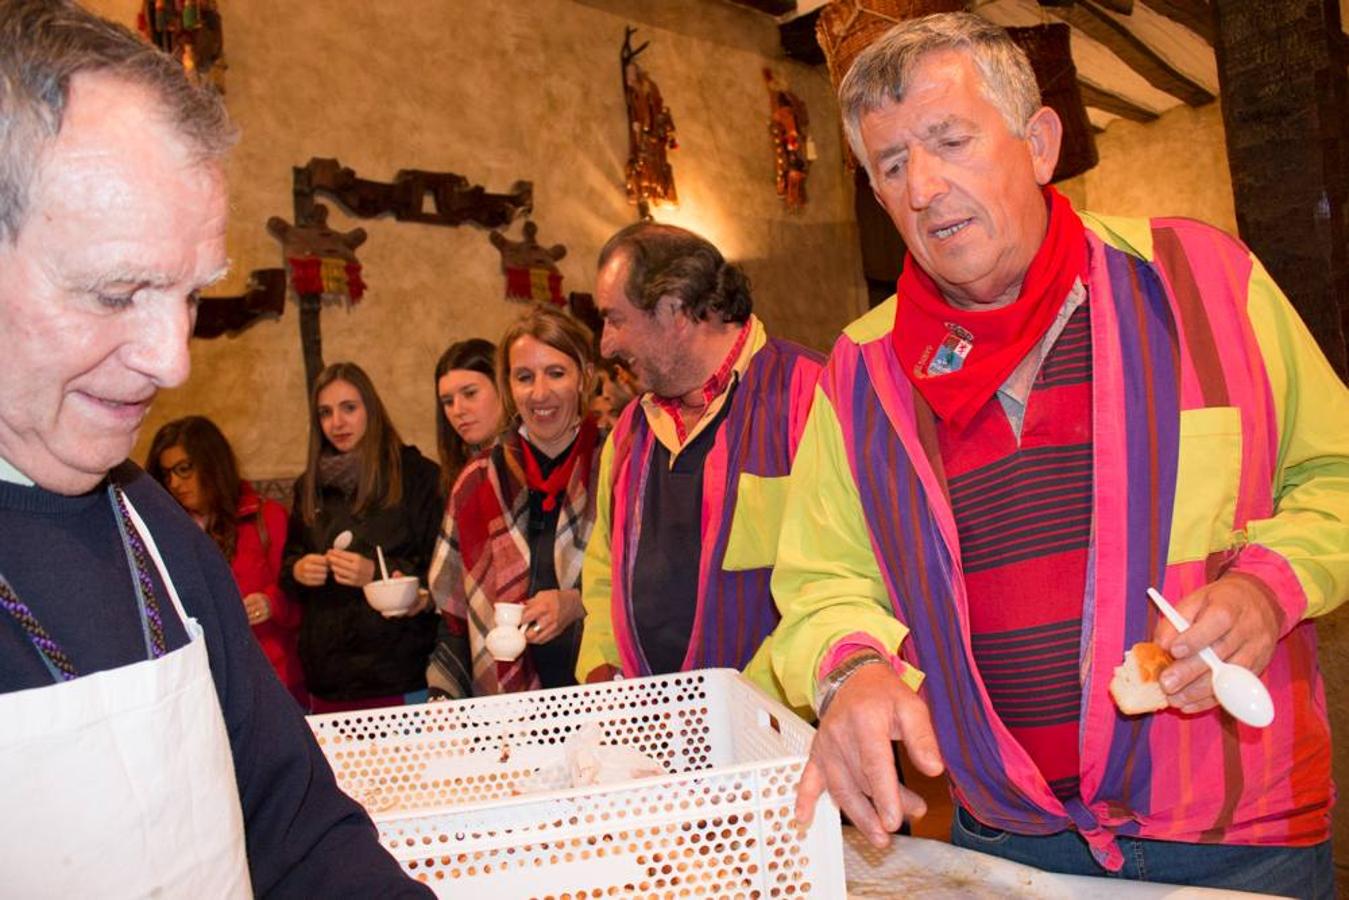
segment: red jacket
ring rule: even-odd
[[[243,482],[237,511],[238,529],[236,550],[230,565],[242,597],[259,591],[267,595],[271,612],[270,619],[253,626],[253,633],[281,681],[302,704],[307,700],[296,645],[302,610],[286,593],[278,583],[287,536],[288,515],[284,507],[275,501],[262,499],[249,483]]]

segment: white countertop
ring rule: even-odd
[[[1161,900],[1197,900],[1221,897],[1265,897],[1249,893],[1102,878],[1054,874],[942,842],[919,838],[896,836],[887,850],[875,850],[855,828],[843,827],[844,856],[849,900],[868,898],[1045,898],[1049,900]]]

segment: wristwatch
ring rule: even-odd
[[[868,649],[851,655],[829,672],[817,685],[815,695],[815,706],[818,717],[823,718],[827,708],[843,684],[862,668],[874,664],[882,664],[889,665],[889,661],[877,651]]]

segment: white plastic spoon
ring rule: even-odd
[[[377,553],[382,579],[386,581],[389,580],[389,575],[385,561],[385,558],[380,545],[376,545]]]
[[[1268,726],[1274,719],[1274,706],[1267,688],[1253,672],[1241,666],[1220,660],[1210,647],[1205,647],[1197,654],[1211,668],[1214,694],[1220,705],[1229,713],[1243,723],[1260,728]],[[1175,628],[1182,633],[1190,627],[1189,621],[1182,615],[1155,589],[1150,587],[1147,594]]]
[[[351,544],[354,536],[350,530],[344,530],[337,534],[333,541],[332,548],[339,551],[346,551]]]

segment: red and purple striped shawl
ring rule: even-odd
[[[1119,868],[1116,834],[1195,842],[1310,844],[1329,837],[1329,746],[1311,622],[1297,626],[1280,644],[1264,678],[1283,714],[1263,732],[1237,724],[1219,710],[1190,717],[1171,712],[1141,717],[1123,717],[1108,696],[1108,680],[1128,647],[1151,636],[1155,619],[1144,591],[1151,584],[1178,598],[1207,583],[1242,552],[1240,547],[1205,560],[1168,562],[1183,411],[1221,405],[1239,408],[1243,431],[1236,522],[1270,516],[1278,433],[1268,381],[1245,306],[1252,261],[1243,245],[1200,223],[1173,219],[1152,221],[1152,260],[1107,245],[1089,230],[1091,321],[1093,348],[1093,529],[1083,619],[1080,799],[1060,802],[1021,746],[996,717],[971,655],[967,601],[954,519],[923,431],[920,401],[896,361],[887,336],[858,345],[845,337],[837,345],[820,385],[836,411],[875,553],[896,616],[912,630],[902,649],[905,659],[927,673],[923,687],[957,799],[989,825],[1027,835],[1080,830],[1104,866]]]
[[[771,567],[730,571],[723,568],[741,473],[770,478],[788,475],[822,364],[821,355],[784,340],[770,339],[752,356],[705,462],[699,590],[691,640],[680,670],[714,667],[744,668],[780,619],[769,588]],[[612,622],[625,676],[652,674],[636,636],[631,605],[633,574],[643,522],[642,506],[655,438],[639,403],[632,403],[616,425],[612,469]],[[759,527],[777,529],[779,522],[761,522]]]

